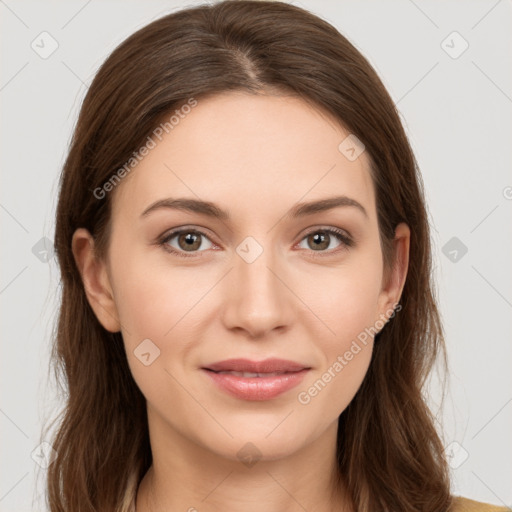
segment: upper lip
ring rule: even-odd
[[[230,359],[210,364],[203,368],[217,372],[222,371],[250,372],[255,373],[294,372],[311,368],[303,364],[287,360],[274,358],[262,360],[263,361],[254,361],[238,358],[240,359]]]

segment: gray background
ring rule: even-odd
[[[510,372],[512,350],[510,342],[512,297],[510,216],[512,205],[511,147],[512,71],[511,1],[337,1],[293,1],[333,23],[372,63],[396,102],[423,174],[433,229],[434,254],[440,306],[446,332],[450,367],[448,394],[441,408],[437,374],[430,380],[430,403],[444,429],[444,442],[450,457],[454,493],[478,500],[512,506],[512,390]],[[0,298],[2,331],[0,420],[1,448],[0,511],[43,511],[44,471],[39,464],[42,422],[61,405],[48,381],[48,355],[59,290],[59,277],[52,246],[58,179],[81,101],[96,70],[118,43],[156,17],[199,2],[153,1],[26,1],[0,0],[2,44],[0,78],[2,187],[0,192],[1,250]],[[52,39],[59,47],[49,56],[40,53],[51,50]]]

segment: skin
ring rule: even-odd
[[[136,511],[188,510],[299,511],[352,510],[344,485],[334,486],[337,420],[359,389],[369,366],[373,347],[372,335],[348,364],[307,404],[300,403],[296,395],[312,386],[348,349],[360,333],[391,313],[401,294],[407,273],[410,233],[408,226],[401,223],[396,230],[393,272],[385,277],[378,229],[375,195],[366,151],[350,162],[337,148],[348,133],[333,118],[298,98],[228,92],[199,101],[197,106],[147,155],[113,192],[113,231],[106,261],[95,258],[92,236],[82,227],[74,233],[72,248],[90,304],[105,330],[122,333],[132,375],[146,399],[153,463],[138,489]],[[256,360],[276,357],[304,363],[312,368],[299,386],[269,401],[248,401],[232,397],[212,384],[200,367],[235,356]],[[155,201],[169,197],[185,197],[214,202],[232,217],[222,221],[201,214],[163,208],[141,218],[141,213]],[[368,215],[348,205],[293,220],[285,215],[294,205],[343,194],[361,203]],[[192,257],[174,256],[156,241],[163,235],[180,226],[203,231],[194,252],[186,252],[187,245],[176,236],[166,243]],[[310,236],[328,227],[340,228],[354,239],[354,245],[348,248],[332,234],[319,250]],[[264,251],[250,264],[235,251],[247,236],[253,237]],[[160,355],[147,367],[133,352],[147,338],[160,349]],[[260,459],[249,468],[236,454],[248,441],[258,449]]]

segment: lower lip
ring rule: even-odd
[[[227,373],[223,374],[217,373],[210,370],[202,369],[224,392],[241,399],[259,401],[268,400],[276,397],[298,385],[303,379],[309,369],[304,369],[300,371],[287,373],[281,375],[265,377],[242,377]]]

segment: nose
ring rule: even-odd
[[[290,326],[293,318],[294,297],[286,278],[287,274],[285,265],[277,259],[270,249],[265,249],[254,261],[248,262],[238,254],[234,254],[234,266],[224,284],[226,292],[223,313],[223,321],[227,329],[245,331],[251,338],[263,338],[269,335],[274,330],[284,331]]]

